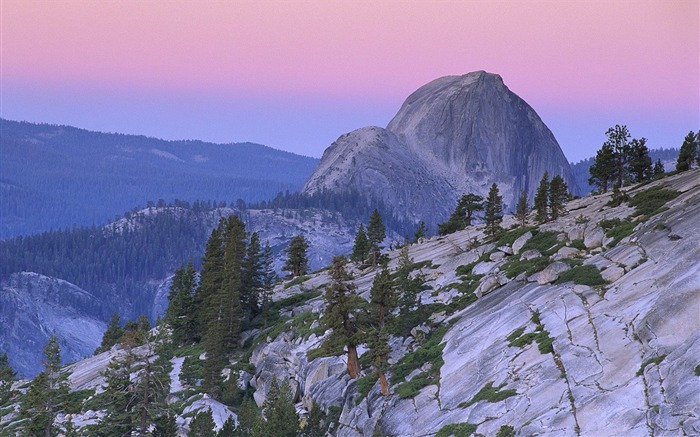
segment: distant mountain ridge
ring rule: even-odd
[[[486,196],[491,183],[497,183],[508,209],[513,210],[522,189],[526,190],[531,203],[543,172],[563,177],[573,192],[578,191],[572,176],[570,166],[552,133],[528,104],[507,88],[499,75],[478,71],[461,76],[442,77],[423,86],[409,96],[387,127],[365,127],[341,136],[325,151],[317,168],[304,185],[304,193],[359,191],[366,194],[371,199],[381,199],[395,214],[417,222],[422,219],[432,227],[446,219],[455,206],[457,197],[469,191]]]
[[[230,203],[240,199],[251,202],[270,199],[280,192],[297,191],[317,164],[317,159],[298,155],[251,143],[216,144],[199,141],[168,141],[142,136],[95,132],[73,127],[12,121],[0,119],[1,146],[0,175],[0,201],[3,206],[0,221],[0,239],[52,229],[83,225],[101,224],[138,205],[145,206],[148,200],[215,200]]]

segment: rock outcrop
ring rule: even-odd
[[[304,192],[309,194],[326,190],[333,192],[355,190],[383,203],[397,215],[410,220],[423,220],[431,226],[446,219],[454,208],[458,196],[469,191],[486,196],[491,183],[497,183],[508,207],[513,210],[520,192],[524,188],[531,200],[545,170],[551,175],[562,175],[572,190],[576,191],[571,175],[569,165],[553,135],[530,106],[506,87],[500,76],[480,71],[460,76],[449,76],[432,81],[410,95],[386,128],[370,127],[359,129],[342,136],[325,151],[319,165],[304,186]]]

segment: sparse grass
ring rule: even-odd
[[[549,332],[544,329],[544,325],[541,323],[539,311],[533,311],[532,314],[531,319],[535,326],[535,332],[525,333],[525,328],[523,327],[517,329],[508,336],[506,338],[509,347],[516,347],[521,348],[530,344],[535,341],[541,354],[553,353],[553,339],[549,336]]]
[[[577,284],[592,286],[604,285],[605,281],[596,267],[592,265],[580,265],[578,266],[573,266],[573,268],[560,274],[559,278],[555,282],[555,284],[559,284],[571,281]]]
[[[636,376],[642,376],[646,367],[651,364],[653,364],[657,365],[662,361],[664,360],[667,355],[666,354],[662,354],[662,355],[645,360],[641,365],[639,370],[637,371]],[[696,367],[696,371],[697,373],[697,369]]]
[[[564,243],[557,240],[558,233],[553,231],[537,232],[533,231],[533,237],[526,242],[521,251],[532,249],[538,250],[541,253],[546,256],[550,256],[558,251],[564,244]]]
[[[426,342],[414,351],[409,353],[402,357],[394,367],[394,373],[391,378],[391,384],[405,381],[406,376],[416,369],[428,362],[432,363],[431,372],[439,374],[440,369],[444,363],[441,355],[445,345],[441,343],[442,339],[449,328],[451,324],[441,326],[430,333],[430,336]]]
[[[435,437],[447,437],[451,436],[458,437],[468,437],[472,435],[476,430],[478,426],[474,424],[468,423],[459,423],[455,424],[451,424],[443,426],[435,435]]]
[[[513,331],[508,337],[507,335],[506,340],[510,343],[521,337],[525,330],[525,327],[521,327]]]
[[[496,437],[514,437],[516,436],[514,427],[509,425],[502,425],[499,429],[497,435],[496,433]]]
[[[638,215],[643,215],[647,218],[662,212],[665,204],[669,201],[674,199],[680,195],[681,193],[677,191],[657,186],[637,193],[629,202],[630,206],[636,207],[635,214]]]
[[[605,233],[606,236],[614,239],[608,245],[609,247],[613,247],[617,245],[622,239],[632,234],[636,225],[637,224],[628,220],[619,221],[618,219],[618,223],[613,227],[607,230]]]
[[[439,379],[430,373],[426,372],[422,372],[414,377],[409,381],[401,383],[396,387],[395,391],[401,399],[413,398],[420,393],[420,390],[425,387],[437,383]]]
[[[306,281],[312,277],[306,275],[302,275],[295,278],[284,284],[284,289],[287,289],[293,286],[298,285]]]
[[[500,386],[496,387],[493,386],[493,381],[488,383],[478,392],[474,396],[469,402],[463,402],[459,404],[459,408],[466,408],[480,401],[484,400],[493,403],[501,402],[507,398],[517,395],[517,391],[513,389],[500,390],[506,385],[505,383]]]
[[[521,236],[535,229],[534,227],[529,227],[525,226],[527,227],[522,227],[511,230],[506,232],[502,234],[496,243],[496,247],[505,246],[510,246]]]
[[[548,257],[543,256],[528,260],[521,260],[516,257],[511,257],[509,261],[499,268],[505,273],[508,278],[514,278],[523,272],[528,276],[545,269],[550,263]]]
[[[472,263],[458,266],[455,271],[458,276],[460,276],[471,275],[474,267],[477,263],[475,262],[476,263]]]

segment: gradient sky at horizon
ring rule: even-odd
[[[167,139],[198,139],[222,143],[251,141],[317,158],[340,134],[368,125],[385,126],[411,91],[440,76],[484,70],[500,74],[510,89],[527,101],[550,127],[570,162],[593,156],[605,139],[605,130],[615,124],[626,124],[634,137],[647,137],[651,148],[678,147],[689,130],[700,130],[700,4],[699,0],[515,1],[233,1],[58,1],[2,0],[0,4],[1,27],[0,52],[0,114],[3,118],[70,125],[100,131],[141,134]]]

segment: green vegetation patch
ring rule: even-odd
[[[580,250],[587,250],[586,245],[585,247],[584,240],[582,239],[576,239],[570,242],[570,247]]]
[[[610,238],[613,238],[613,241],[608,244],[609,247],[613,247],[617,245],[622,239],[632,234],[636,225],[637,224],[628,220],[622,220],[616,219],[617,223],[611,228],[606,231],[605,235]]]
[[[630,206],[636,207],[635,214],[638,215],[642,215],[649,217],[657,214],[663,212],[665,204],[679,196],[681,193],[675,190],[659,187],[657,186],[640,192],[633,197],[629,202]]]
[[[475,262],[463,265],[458,266],[455,271],[458,276],[462,276],[471,275],[474,267],[477,263]]]
[[[522,348],[530,344],[534,341],[538,344],[538,349],[542,354],[553,353],[553,339],[549,336],[549,332],[545,330],[543,325],[540,320],[540,315],[539,311],[534,311],[532,314],[531,319],[535,326],[535,332],[525,333],[525,327],[519,328],[506,337],[506,341],[508,341],[508,346]]]
[[[521,260],[516,257],[512,257],[500,268],[508,278],[514,278],[524,272],[528,276],[543,270],[550,264],[548,257],[543,256],[528,260]]]
[[[469,402],[463,402],[459,404],[459,408],[466,408],[480,401],[484,400],[493,403],[501,402],[507,398],[517,395],[517,391],[513,389],[500,390],[506,385],[505,383],[497,387],[493,387],[493,381],[488,383],[478,392],[474,396]]]
[[[516,435],[514,427],[509,425],[502,425],[499,429],[496,435],[496,437],[515,437]]]
[[[413,398],[420,393],[421,389],[429,385],[436,384],[438,380],[431,373],[423,372],[414,377],[409,381],[399,384],[396,388],[396,394],[398,394],[401,399]]]
[[[430,333],[426,342],[414,351],[409,353],[402,357],[394,367],[394,373],[391,378],[391,383],[394,384],[405,381],[405,378],[414,370],[420,367],[426,363],[432,363],[431,373],[439,376],[440,367],[444,364],[442,357],[442,352],[445,345],[441,343],[444,336],[451,324],[441,326]]]
[[[534,229],[533,233],[533,237],[527,241],[521,250],[521,252],[526,250],[533,249],[537,250],[545,256],[550,256],[557,252],[560,248],[564,246],[564,242],[557,241],[558,232],[550,231],[538,232]]]
[[[356,383],[359,396],[356,401],[358,403],[365,398],[373,386],[374,386],[378,379],[378,375],[375,373],[373,373],[362,377],[358,379]],[[365,356],[370,354],[364,354]]]
[[[301,284],[311,278],[312,277],[307,275],[303,275],[295,278],[284,284],[284,289],[287,289],[293,286]]]
[[[70,414],[77,414],[82,412],[83,403],[90,397],[95,395],[95,389],[84,389],[70,392],[66,395],[65,402],[63,408],[65,413]]]
[[[651,364],[653,364],[657,365],[662,361],[664,360],[667,355],[663,354],[646,360],[642,363],[639,370],[637,371],[636,376],[642,376],[646,367]],[[696,369],[696,374],[697,372],[697,367]]]
[[[513,229],[503,233],[500,237],[496,243],[496,247],[505,246],[509,246],[513,244],[517,239],[528,232],[532,231],[536,228],[526,226]]]
[[[559,277],[555,283],[558,284],[571,281],[577,284],[592,286],[604,285],[605,281],[602,277],[599,270],[593,265],[578,265],[580,266],[575,266],[571,269],[561,273]]]
[[[700,376],[700,364],[699,364],[695,367],[694,372],[696,376]]]
[[[464,423],[450,424],[442,427],[435,435],[435,437],[448,437],[452,436],[457,437],[468,437],[475,433],[478,425],[464,422]]]

